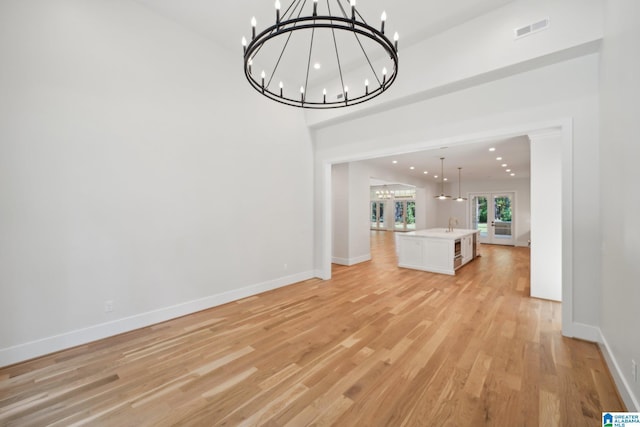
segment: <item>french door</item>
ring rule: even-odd
[[[384,201],[372,201],[371,206],[370,225],[371,229],[385,229],[385,224],[384,209],[385,205]]]
[[[416,227],[415,222],[415,200],[405,200],[403,201],[395,201],[395,205],[394,226],[395,230],[400,230],[404,231],[409,230],[415,230]]]
[[[472,228],[480,231],[480,242],[486,244],[515,245],[514,227],[515,219],[514,199],[515,195],[513,192],[502,192],[498,193],[476,193],[470,195],[470,206],[471,210],[470,215]]]

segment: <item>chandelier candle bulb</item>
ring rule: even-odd
[[[252,74],[252,68],[253,62],[251,58],[248,62],[248,68],[249,74]]]
[[[282,80],[279,84],[280,92],[280,97],[283,97],[283,84]]]
[[[398,32],[395,32],[394,37],[394,44],[396,52],[398,52],[398,44],[399,36]]]
[[[385,24],[387,17],[386,11],[383,11],[382,15],[381,16],[381,33],[384,34],[385,32]]]
[[[365,79],[365,94],[367,94],[368,96],[369,90],[369,83],[368,79]]]
[[[355,8],[356,4],[356,0],[350,0],[351,9],[352,13],[352,20],[356,20]]]
[[[348,101],[348,90],[349,90],[348,86],[345,86],[344,88],[344,92],[345,102]]]
[[[385,85],[386,81],[387,71],[386,66],[385,69],[384,67],[382,71],[383,77],[383,86]]]
[[[281,5],[279,0],[277,0],[275,1],[276,17],[276,21],[279,26],[280,23],[280,13]]]
[[[255,17],[252,17],[251,21],[252,31],[252,40],[255,39],[256,35],[256,30],[257,22]]]
[[[304,86],[301,86],[300,90],[301,94],[301,103],[304,103]]]
[[[261,75],[262,87],[263,92],[264,90],[265,82],[265,78],[266,76],[265,71],[262,71]]]
[[[317,8],[318,0],[314,0],[313,3],[313,15],[314,17],[317,16]]]
[[[326,97],[327,93],[326,89],[323,89],[323,103],[326,103]]]
[[[247,45],[247,41],[245,37],[242,37],[242,41],[241,41],[243,48],[244,53],[246,53]]]

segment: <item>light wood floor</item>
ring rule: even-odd
[[[455,277],[396,268],[392,232],[372,232],[373,261],[350,267],[335,266],[332,281],[311,280],[192,315],[0,370],[0,425],[91,425],[138,426],[142,425],[403,426],[449,425],[454,426],[599,426],[602,411],[624,411],[597,345],[560,336],[561,304],[529,298],[529,249],[482,246],[483,256],[462,268]]]

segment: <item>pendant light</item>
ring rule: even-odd
[[[461,197],[461,167],[458,167],[459,175],[459,182],[458,180],[459,186],[459,194],[457,198],[453,200],[460,202],[465,201],[468,199],[466,198]]]
[[[444,190],[444,173],[443,171],[444,157],[440,157],[441,163],[441,194],[434,197],[440,200],[444,200],[449,199],[452,197],[448,195],[445,195]]]

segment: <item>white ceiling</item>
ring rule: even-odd
[[[141,3],[161,14],[213,40],[229,50],[242,52],[240,43],[242,36],[250,36],[250,20],[254,16],[258,19],[258,30],[274,23],[275,19],[274,0],[245,0],[230,2],[224,2],[208,0],[137,0]],[[389,33],[397,31],[401,34],[403,44],[407,45],[462,23],[513,1],[508,0],[357,0],[357,9],[368,23],[378,23],[383,10],[388,14],[387,26]],[[291,1],[281,0],[283,12],[289,5]],[[344,4],[348,5],[348,0],[342,0]]]
[[[429,174],[425,176],[431,179],[440,171],[440,157],[445,157],[445,176],[457,182],[457,167],[462,167],[462,179],[512,179],[500,166],[501,162],[494,160],[500,154],[518,178],[529,177],[529,145],[526,136],[502,141],[464,145],[443,149],[376,159],[367,161],[381,168],[389,168],[423,178],[425,169]],[[275,21],[275,0],[247,0],[231,2],[223,2],[207,0],[136,0],[148,8],[209,39],[225,49],[238,54],[238,66],[241,72],[242,47],[240,41],[243,36],[250,38],[251,32],[250,20],[255,15],[259,31]],[[514,0],[357,0],[357,7],[359,12],[369,24],[379,23],[381,12],[385,10],[388,16],[386,28],[389,35],[396,31],[400,34],[400,51],[405,47],[509,3]],[[299,51],[298,55],[308,56],[308,47],[301,46],[293,49]],[[321,73],[327,71],[324,67],[310,79],[321,80],[325,78]],[[281,0],[283,12],[288,8],[290,0]],[[296,81],[288,85],[296,87],[290,90],[299,90],[300,82]],[[490,146],[496,146],[496,154],[488,151]],[[349,0],[341,0],[347,6]],[[410,170],[409,166],[414,166],[415,170]],[[398,160],[396,165],[391,160]]]
[[[240,62],[242,55],[241,40],[243,36],[250,40],[251,32],[250,18],[256,16],[258,32],[275,22],[275,0],[249,0],[230,2],[203,0],[136,0],[158,13],[208,38],[229,51],[237,53]],[[450,1],[436,0],[357,0],[357,10],[371,26],[379,26],[381,12],[385,10],[388,16],[386,28],[389,38],[397,31],[400,35],[400,49],[506,4],[514,0],[454,0]],[[298,91],[305,78],[309,46],[308,37],[302,34],[296,38],[292,38],[276,74],[271,89],[275,92],[279,81],[283,80],[289,89]],[[319,36],[315,38],[312,62],[321,62],[322,66],[318,71],[312,69],[309,78],[309,84],[329,80],[338,72],[332,40]],[[348,42],[340,41],[343,70],[353,68],[353,64],[348,62],[349,53],[361,60],[362,56],[354,40],[350,37]],[[389,66],[381,49],[374,48],[375,44],[367,47],[368,38],[361,39],[372,58],[374,70]],[[277,57],[286,39],[280,37],[268,43],[262,53],[266,58]],[[266,68],[269,79],[269,70],[273,68],[273,62],[264,60],[265,64],[256,64],[261,58],[254,58],[255,74]],[[291,4],[291,0],[281,0],[283,14]],[[361,80],[368,78],[373,82],[376,77],[368,72]],[[319,1],[319,11],[327,7],[325,1]],[[340,0],[348,11],[349,0]],[[308,0],[306,8],[311,10],[312,1]],[[334,13],[337,7],[332,1]]]
[[[530,177],[530,145],[528,137],[521,136],[497,141],[467,144],[438,149],[366,160],[362,162],[383,170],[387,170],[395,174],[399,173],[419,179],[425,179],[440,183],[441,162],[439,158],[444,157],[444,177],[451,182],[458,182],[458,167],[462,167],[461,172],[462,181],[510,180]],[[374,180],[378,184],[383,182],[379,180]],[[495,147],[495,151],[488,150]],[[498,156],[503,159],[497,161]],[[508,166],[502,168],[503,163]],[[512,172],[505,172],[508,168]]]

